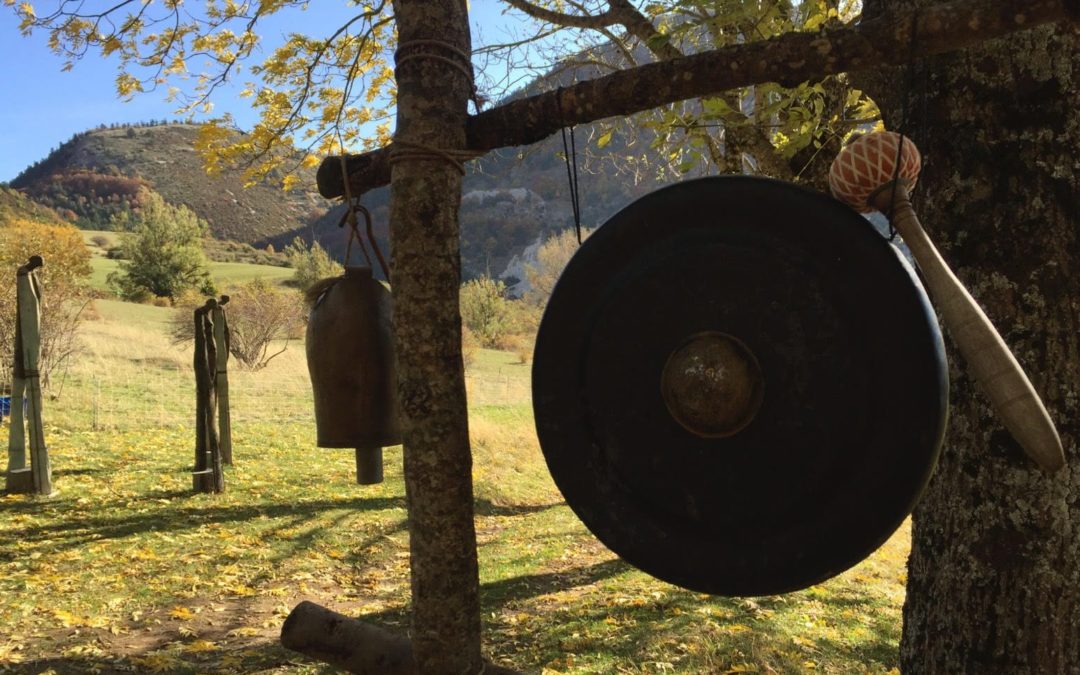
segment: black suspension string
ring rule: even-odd
[[[910,114],[910,105],[912,92],[916,87],[915,56],[919,11],[916,7],[912,14],[909,42],[909,55],[906,66],[907,81],[902,99],[901,120],[899,125],[900,135],[894,165],[894,173],[892,182],[889,213],[887,215],[890,242],[894,241],[898,234],[892,223],[895,206],[895,198],[899,180],[904,147],[907,140],[911,125]]]
[[[570,141],[568,147],[566,128],[561,129],[564,152],[564,158],[566,163],[572,210],[574,219],[576,234],[579,245],[582,243],[580,209],[580,198],[579,193],[576,148],[574,136],[574,128],[570,127]]]

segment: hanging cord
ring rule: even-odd
[[[572,210],[577,238],[580,247],[582,240],[581,231],[580,202],[577,165],[576,146],[574,135],[574,127],[570,126],[570,141],[568,147],[566,127],[561,128],[564,153],[564,158],[566,163]]]
[[[390,277],[388,267],[374,236],[372,218],[369,210],[353,198],[344,153],[338,156],[341,163],[346,207],[346,211],[339,223],[340,228],[347,220],[350,230],[345,260],[347,266],[351,255],[351,247],[354,236],[358,243],[369,267],[371,267],[371,260],[359,230],[356,215],[358,211],[364,216],[365,220],[367,238],[375,254],[385,278],[389,283]]]
[[[360,248],[368,267],[372,267],[371,259],[360,235],[354,216],[350,218],[352,210],[352,205],[346,207],[338,223],[338,227],[343,228],[347,221],[350,225],[347,240],[347,247],[345,259],[345,266],[348,267],[350,262],[352,246],[354,239],[358,242]]]
[[[889,212],[887,216],[889,224],[889,234],[888,241],[893,242],[898,234],[892,223],[895,207],[895,198],[899,180],[904,147],[911,123],[910,116],[910,103],[912,92],[915,87],[915,53],[919,13],[916,7],[912,15],[909,44],[909,57],[906,66],[907,82],[902,100],[900,134],[894,165],[894,173],[892,182]]]

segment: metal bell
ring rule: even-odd
[[[344,276],[322,282],[308,292],[312,304],[306,334],[306,355],[314,396],[318,447],[331,448],[357,448],[357,483],[370,484],[382,482],[382,447],[400,445],[401,437],[397,396],[396,361],[391,322],[392,295],[383,284],[373,278],[370,266],[346,267]]]

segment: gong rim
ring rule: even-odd
[[[533,367],[533,402],[538,438],[551,474],[570,507],[602,543],[628,562],[661,579],[697,591],[722,595],[767,595],[803,588],[847,570],[883,543],[909,514],[935,466],[946,422],[948,386],[943,343],[933,310],[912,268],[866,220],[835,199],[783,182],[755,177],[723,176],[688,181],[656,190],[614,215],[581,245],[557,282],[538,330]],[[732,335],[760,362],[764,380],[761,410],[731,435],[698,434],[676,419],[660,392],[664,369],[681,340],[709,331]],[[825,350],[842,365],[805,376],[810,385],[795,381],[790,353],[806,355]],[[807,423],[804,439],[801,422],[778,422],[781,405],[805,407],[824,421]],[[813,304],[823,317],[786,317],[785,303]],[[782,291],[777,299],[748,281],[764,272]],[[835,326],[827,344],[815,345],[814,322]],[[634,298],[655,300],[635,313]],[[739,308],[741,297],[767,309]],[[760,497],[746,483],[761,480]]]

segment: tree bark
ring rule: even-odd
[[[459,298],[460,271],[458,218],[462,167],[429,149],[456,151],[465,147],[465,126],[472,81],[468,76],[470,39],[465,0],[394,0],[399,37],[396,74],[398,89],[396,138],[400,148],[408,144],[409,154],[394,161],[391,186],[391,279],[394,296],[393,317],[398,364],[398,390],[401,403],[405,477],[410,529],[413,646],[418,673],[475,673],[481,671],[479,588],[474,523],[470,452],[463,366],[461,356]],[[465,72],[446,61],[458,60]]]
[[[632,68],[550,92],[519,99],[469,118],[464,148],[482,153],[493,149],[535,143],[564,127],[647,110],[668,103],[768,81],[791,86],[828,75],[903,63],[910,58],[912,29],[919,35],[916,54],[919,58],[964,48],[1006,34],[1080,16],[1080,0],[963,0],[936,4],[916,14],[896,10],[861,22],[857,26],[812,33],[790,33],[779,37]],[[359,194],[389,183],[391,147],[347,158],[347,168],[353,194]],[[322,162],[317,175],[318,191],[329,199],[343,195],[342,175],[339,157],[330,157]]]
[[[954,55],[935,58],[919,66],[906,126],[924,155],[918,210],[932,237],[1025,367],[1058,427],[1066,453],[1067,468],[1049,476],[1027,459],[993,414],[954,348],[950,350],[951,418],[945,449],[927,492],[915,510],[901,653],[904,673],[1074,673],[1080,665],[1080,492],[1077,442],[1080,438],[1080,206],[1080,66],[1080,39],[1070,26],[1026,32]],[[895,126],[904,80],[893,78],[893,91],[867,89],[885,108]]]

